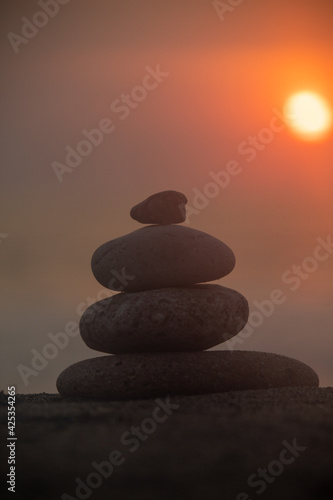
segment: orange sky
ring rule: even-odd
[[[333,104],[333,45],[331,24],[333,7],[330,1],[245,1],[221,20],[210,1],[198,0],[168,3],[161,1],[124,2],[72,0],[32,39],[15,54],[7,38],[9,32],[21,33],[23,15],[30,19],[39,8],[37,3],[20,1],[1,7],[3,76],[2,213],[0,232],[9,236],[0,243],[0,252],[3,268],[4,337],[8,352],[5,370],[22,392],[55,391],[54,379],[67,364],[98,354],[88,350],[78,338],[39,376],[26,388],[17,376],[17,363],[29,363],[31,348],[43,348],[48,331],[59,331],[69,320],[77,320],[76,306],[89,296],[95,297],[100,288],[90,272],[90,255],[99,244],[139,227],[129,216],[130,207],[155,191],[176,188],[186,194],[192,206],[196,191],[203,192],[212,172],[224,170],[229,161],[238,161],[241,171],[200,213],[191,218],[190,225],[222,239],[233,248],[237,258],[236,270],[220,283],[240,290],[251,302],[264,299],[274,288],[281,287],[281,274],[313,253],[317,237],[326,238],[332,231],[332,135],[322,142],[310,143],[299,140],[287,129],[275,134],[273,140],[251,160],[238,149],[270,125],[275,108],[282,111],[287,96],[304,88],[313,89]],[[300,358],[316,369],[326,385],[333,382],[333,370],[326,354],[331,344],[332,258],[321,264],[265,325],[241,348],[274,351]],[[82,138],[82,129],[92,130],[104,118],[113,119],[116,129],[59,184],[51,164],[55,161],[64,162],[66,145],[75,147]],[[154,69],[158,65],[170,75],[122,121],[110,108],[113,101],[142,83],[148,65]]]

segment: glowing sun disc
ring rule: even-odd
[[[305,91],[294,94],[287,100],[284,111],[288,123],[291,129],[298,135],[304,139],[311,140],[315,140],[320,138],[327,134],[332,125],[332,115],[329,103],[319,95],[314,92],[309,91]]]

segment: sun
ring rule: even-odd
[[[285,105],[284,114],[287,122],[291,130],[302,139],[307,140],[317,140],[325,137],[330,130],[332,125],[332,114],[330,106],[326,100],[316,93],[311,91],[301,91],[290,96]]]

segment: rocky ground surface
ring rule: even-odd
[[[332,464],[333,452],[333,388],[285,388],[234,392],[196,396],[176,396],[169,398],[117,402],[113,401],[65,399],[53,394],[16,395],[16,477],[17,481],[15,499],[51,500],[55,499],[130,500],[249,500],[266,498],[270,500],[327,500],[333,498]],[[5,443],[7,423],[7,394],[1,393],[1,418]],[[2,479],[9,466],[2,460]],[[8,453],[2,444],[2,457]]]

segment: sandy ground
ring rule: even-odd
[[[285,388],[195,396],[186,396],[125,402],[65,400],[54,394],[17,395],[16,400],[17,426],[16,459],[17,493],[11,498],[43,500],[83,498],[114,500],[198,500],[301,499],[327,500],[333,498],[333,388]],[[1,419],[6,434],[7,395],[1,393]],[[2,460],[2,471],[6,473],[8,466]],[[96,470],[103,461],[103,469]],[[1,454],[6,455],[3,444]]]

